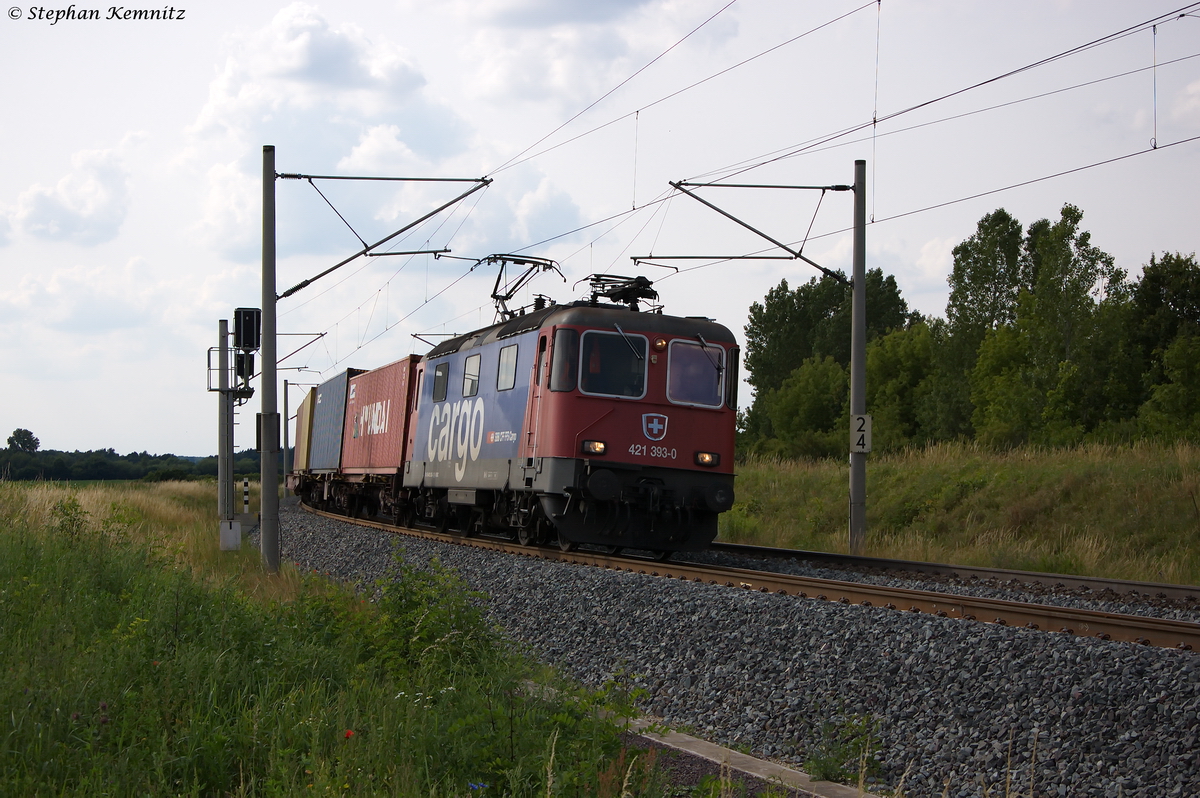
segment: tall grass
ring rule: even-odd
[[[327,581],[290,572],[278,579],[259,578],[253,552],[218,553],[210,486],[187,483],[70,489],[56,485],[0,483],[0,715],[6,727],[0,742],[0,795],[422,795],[594,795],[620,754],[618,731],[595,712],[599,699],[554,681],[552,690],[527,688],[531,675],[552,679],[509,649],[452,572],[438,568],[417,571],[400,565],[376,604]],[[662,795],[662,781],[649,776],[629,795]]]
[[[1200,584],[1200,446],[1145,444],[1126,446],[1089,445],[1071,449],[1026,448],[997,453],[975,445],[947,444],[869,457],[867,491],[868,555],[1190,584]],[[720,536],[726,540],[804,549],[845,551],[847,547],[848,474],[845,462],[751,459],[739,467],[736,506],[723,517]]]

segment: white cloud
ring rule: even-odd
[[[279,11],[269,24],[256,31],[226,39],[224,64],[209,86],[208,99],[188,130],[189,144],[178,163],[184,167],[204,165],[200,179],[205,184],[202,214],[191,230],[201,242],[234,260],[245,262],[256,257],[259,232],[260,154],[263,143],[277,145],[277,171],[323,173],[353,167],[372,173],[461,150],[465,141],[454,113],[421,95],[425,79],[399,46],[370,37],[355,24],[333,25],[312,6],[295,2]],[[280,240],[305,251],[327,251],[336,239],[322,234],[312,215],[329,213],[322,205],[305,205],[301,216],[279,216]],[[338,208],[353,213],[361,208]],[[404,129],[394,122],[404,119]]]
[[[337,167],[347,173],[362,174],[401,174],[413,167],[419,161],[411,148],[402,140],[400,128],[393,124],[371,126],[361,136],[358,143],[349,154],[338,162]]]
[[[951,238],[933,238],[923,244],[915,263],[916,268],[914,276],[921,286],[941,288],[945,286],[947,276],[952,271],[953,261],[953,248],[958,244]]]
[[[206,175],[207,189],[203,202],[203,214],[192,230],[211,248],[225,253],[234,260],[245,262],[254,259],[261,251],[261,182],[252,178],[240,169],[236,163],[218,163],[209,168]]]
[[[711,11],[698,11],[692,3],[655,0],[624,0],[604,3],[549,0],[492,0],[481,8],[474,2],[456,5],[458,17],[477,16],[495,20],[502,26],[480,28],[470,47],[477,72],[470,84],[477,96],[492,101],[520,101],[532,104],[561,103],[561,112],[578,110],[581,105],[602,95],[663,54],[666,59],[630,86],[634,96],[672,64],[699,49],[709,55],[737,34],[739,24],[729,15],[722,15],[689,36]],[[687,35],[687,42],[679,51],[666,54]]]
[[[1200,121],[1200,80],[1190,83],[1176,99],[1172,108],[1171,115],[1174,120],[1185,122],[1191,122]]]
[[[485,29],[476,40],[474,50],[479,53],[476,75],[471,84],[476,95],[492,101],[554,102],[577,104],[600,95],[628,75],[629,44],[617,29],[610,27],[572,27],[520,32]]]
[[[318,109],[328,116],[373,116],[394,110],[426,83],[421,74],[397,45],[372,40],[356,25],[333,26],[310,5],[295,2],[279,11],[267,26],[248,35],[231,37],[226,43],[227,54],[220,72],[210,85],[208,99],[190,132],[201,141],[224,135],[237,141],[283,114]]]
[[[117,149],[79,151],[72,156],[72,170],[51,186],[35,184],[20,195],[12,221],[15,227],[25,234],[50,241],[62,241],[86,245],[102,243],[114,239],[126,217],[129,203],[128,170]]]
[[[462,4],[483,17],[502,24],[520,27],[541,28],[562,24],[597,23],[611,22],[640,7],[651,4],[654,0],[607,0],[600,2],[593,0],[483,0],[485,2]]]
[[[578,207],[567,193],[553,185],[550,180],[542,178],[535,189],[523,193],[515,206],[515,218],[512,230],[514,240],[529,243],[559,234],[580,224],[580,213]]]

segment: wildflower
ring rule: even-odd
[[[105,725],[109,723],[109,719],[107,715],[101,715],[99,719],[99,725]]]
[[[99,705],[99,709],[103,711],[108,709],[106,708],[108,708],[107,702],[101,701]]]
[[[79,720],[80,714],[77,712],[71,714],[71,721],[75,721]]]
[[[349,729],[345,730],[344,739],[348,739],[354,736],[354,731]]]

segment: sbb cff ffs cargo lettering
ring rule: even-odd
[[[734,504],[733,466],[739,350],[729,329],[708,319],[641,311],[639,301],[658,298],[646,278],[592,277],[592,298],[565,305],[535,303],[529,311],[508,312],[499,323],[447,340],[422,356],[412,355],[372,371],[348,370],[310,391],[298,410],[294,470],[287,484],[307,505],[348,515],[378,517],[404,526],[421,525],[465,535],[505,535],[526,544],[556,543],[566,551],[582,544],[659,553],[705,549],[717,535],[717,517]]]

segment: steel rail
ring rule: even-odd
[[[1067,588],[1086,588],[1095,592],[1110,590],[1116,593],[1136,594],[1163,599],[1200,599],[1200,586],[1183,585],[1005,569],[879,558],[836,553],[766,547],[732,543],[714,542],[709,550],[739,555],[801,560],[862,568],[876,568],[889,571],[908,571],[962,578],[1009,580]]]
[[[556,547],[526,547],[510,541],[401,527],[378,521],[343,516],[301,505],[305,511],[335,520],[437,541],[548,560],[756,591],[854,605],[938,616],[1168,648],[1200,650],[1200,623],[949,594],[860,583],[688,563],[660,562],[582,550],[565,552]]]

